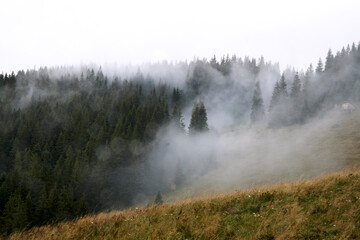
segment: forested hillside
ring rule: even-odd
[[[255,59],[231,57],[227,56],[218,61],[214,58],[209,61],[196,59],[189,63],[163,64],[151,66],[142,72],[141,68],[129,74],[86,67],[49,67],[0,75],[0,230],[3,234],[37,225],[71,219],[86,214],[112,209],[121,209],[154,197],[158,191],[167,191],[170,184],[179,184],[206,173],[217,167],[211,152],[199,156],[196,152],[204,150],[189,143],[187,151],[191,156],[179,154],[175,156],[162,155],[156,150],[166,148],[178,135],[185,142],[204,134],[220,134],[225,129],[230,129],[234,126],[260,123],[271,128],[276,128],[308,122],[345,101],[356,102],[360,101],[360,46],[353,45],[343,49],[334,56],[330,49],[324,66],[320,58],[315,70],[311,67],[305,72],[287,69],[281,74],[278,65]],[[199,161],[201,157],[202,169],[189,167],[188,161]],[[182,72],[183,79],[179,79],[168,73],[175,69]],[[174,159],[165,166],[162,158]]]

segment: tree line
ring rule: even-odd
[[[70,219],[86,214],[113,208],[131,207],[138,195],[152,196],[164,186],[149,187],[146,180],[152,178],[146,170],[146,156],[149,145],[155,138],[159,127],[172,126],[178,130],[178,134],[185,134],[185,126],[181,108],[185,101],[181,89],[148,81],[144,84],[138,76],[128,80],[114,80],[110,83],[100,69],[96,74],[92,69],[79,76],[66,76],[55,82],[50,79],[48,71],[43,69],[39,72],[31,71],[8,75],[0,75],[1,104],[0,115],[0,232],[5,234],[28,227]],[[206,112],[203,102],[197,102],[194,106],[189,132],[194,134],[208,130]],[[37,90],[46,90],[42,95],[26,98],[27,93],[20,86],[28,85],[27,91],[34,91],[29,86],[36,85]],[[20,103],[23,96],[28,100],[26,107],[14,107],[14,103]],[[54,87],[56,95],[50,93]]]
[[[263,101],[259,82],[256,82],[253,94],[251,117],[252,123],[261,122],[267,122],[270,127],[280,127],[295,124],[301,124],[315,116],[333,108],[335,104],[340,104],[344,102],[358,102],[360,98],[359,94],[360,90],[360,44],[357,48],[354,43],[352,46],[348,46],[337,52],[334,57],[331,48],[328,52],[324,66],[323,62],[320,58],[314,72],[313,65],[310,65],[306,72],[302,74],[302,82],[298,72],[294,72],[293,78],[287,81],[283,73],[281,77],[275,84],[273,90],[271,100],[267,111],[265,111],[264,101]],[[264,113],[268,113],[267,120]]]

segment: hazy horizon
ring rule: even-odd
[[[239,57],[264,58],[268,61],[279,63],[282,70],[289,65],[299,70],[305,70],[311,63],[316,64],[319,58],[324,59],[329,48],[336,51],[345,45],[353,43],[358,44],[360,37],[359,15],[360,2],[354,0],[336,1],[287,1],[279,0],[270,2],[261,0],[248,2],[227,0],[220,3],[213,1],[165,1],[161,0],[149,1],[82,1],[59,0],[48,1],[36,0],[32,1],[18,0],[14,1],[4,0],[0,12],[0,18],[2,33],[0,40],[0,72],[8,72],[47,66],[79,65],[93,63],[99,65],[111,64],[124,65],[166,61],[171,62],[191,60],[195,57],[210,59],[214,54],[219,58],[227,54],[235,54]]]

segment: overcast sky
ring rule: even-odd
[[[43,66],[70,65],[93,63],[102,64],[106,63],[133,64],[166,60],[172,61],[181,60],[190,60],[194,57],[209,58],[215,54],[220,57],[225,54],[255,57],[264,56],[266,60],[280,63],[281,68],[291,65],[298,69],[307,68],[310,63],[316,63],[319,57],[324,58],[329,48],[336,51],[346,44],[360,41],[360,1],[354,0],[333,1],[329,0],[304,0],[298,1],[282,0],[214,1],[178,0],[174,1],[168,0],[97,0],[0,0],[0,73]]]

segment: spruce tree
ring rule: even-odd
[[[154,203],[157,204],[162,204],[163,203],[162,196],[160,191],[158,191],[158,192],[155,199]]]
[[[302,113],[303,118],[307,118],[310,115],[311,111],[311,106],[310,102],[311,100],[309,99],[310,95],[311,80],[313,79],[314,75],[313,68],[311,64],[310,65],[305,74],[303,85],[303,89],[302,93],[304,102],[303,106]]]
[[[15,230],[20,230],[24,228],[29,224],[27,215],[27,211],[28,211],[26,202],[23,200],[19,188],[13,195],[11,195],[7,203],[6,204],[3,212],[5,229],[8,233]]]
[[[194,104],[194,109],[193,107],[192,115],[189,127],[189,133],[191,134],[195,134],[201,132],[207,131],[208,129],[207,119],[207,115],[205,107],[202,101],[198,102],[199,103]]]
[[[321,74],[323,71],[323,64],[321,59],[320,57],[317,65],[316,70],[315,70],[317,75]]]
[[[271,112],[278,103],[280,98],[280,85],[278,80],[275,84],[274,89],[273,91],[271,100],[269,108],[269,112]]]
[[[182,93],[178,88],[174,88],[173,90],[172,97],[172,101],[174,105],[176,105],[180,106],[181,104],[181,99]]]
[[[294,79],[291,89],[291,95],[290,93],[291,98],[295,99],[299,97],[301,92],[301,84],[300,79],[298,73],[296,73]]]
[[[332,53],[331,49],[329,49],[326,59],[325,63],[325,67],[324,71],[328,71],[333,67],[334,61],[334,57]]]
[[[255,85],[255,86],[252,103],[251,114],[251,122],[254,123],[258,122],[263,120],[265,116],[264,107],[261,91],[260,84],[258,80]]]
[[[304,116],[302,116],[302,111],[304,106],[303,95],[301,91],[301,82],[298,73],[296,73],[294,77],[294,80],[292,84],[290,97],[291,97],[290,105],[291,107],[288,112],[289,118],[289,124],[291,124],[301,122],[304,118]]]
[[[311,63],[305,74],[303,85],[303,91],[305,95],[307,95],[310,88],[310,82],[313,78],[314,77],[314,73],[312,64]]]
[[[184,131],[185,123],[184,125],[184,120],[182,115],[181,108],[176,105],[174,105],[171,117],[171,123],[177,130]]]
[[[290,103],[288,98],[287,85],[286,83],[284,74],[282,74],[281,79],[275,85],[271,102],[270,106],[269,125],[269,126],[274,127],[276,127],[288,125],[289,121],[289,111]]]
[[[279,83],[279,91],[281,100],[284,100],[282,99],[288,96],[287,87],[287,86],[284,75],[283,73]]]

